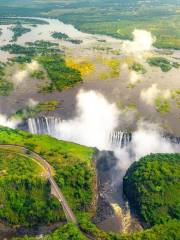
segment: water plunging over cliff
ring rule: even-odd
[[[58,131],[57,129],[58,125],[62,123],[63,121],[61,118],[57,117],[49,117],[41,116],[43,117],[33,118],[29,118],[27,121],[28,131],[32,133],[33,134],[46,134],[50,135],[54,137],[58,137]],[[130,143],[132,139],[132,134],[127,132],[119,131],[114,131],[110,133],[109,133],[107,137],[109,140],[110,145],[115,147],[122,148],[127,147]]]
[[[55,117],[39,117],[37,118],[30,118],[27,120],[28,130],[30,132],[33,134],[48,134],[52,136],[55,136],[57,131],[56,130],[56,126],[62,122],[61,118]]]

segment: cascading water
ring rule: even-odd
[[[56,130],[56,126],[62,122],[61,118],[55,117],[40,117],[38,118],[30,118],[27,120],[28,130],[30,132],[33,134],[47,134],[53,136],[55,136],[57,131]]]
[[[58,136],[58,132],[56,127],[60,124],[61,124],[63,120],[61,118],[55,117],[49,117],[41,116],[43,117],[34,118],[30,118],[27,120],[28,130],[30,132],[33,134],[46,134],[56,137]],[[109,141],[111,146],[117,147],[119,148],[123,148],[128,146],[132,139],[132,134],[127,132],[119,131],[113,131],[106,137],[109,137]]]
[[[125,132],[121,131],[115,131],[111,133],[110,136],[110,143],[114,146],[119,148],[123,148],[128,146],[132,139],[132,133]]]
[[[27,125],[28,131],[32,133],[33,134],[46,134],[50,135],[54,137],[56,137],[60,134],[59,133],[56,127],[64,121],[61,118],[52,116],[48,116],[48,117],[43,116],[41,117],[33,118],[29,118],[27,121]],[[124,148],[128,146],[131,142],[133,137],[133,133],[130,133],[126,131],[122,131],[116,130],[110,133],[109,134],[109,142],[111,146],[119,148]],[[180,137],[174,137],[173,135],[165,133],[162,132],[161,134],[163,138],[165,138],[170,142],[174,144],[180,144]]]
[[[141,229],[141,225],[138,220],[130,210],[128,203],[123,196],[123,189],[122,182],[124,174],[124,170],[122,167],[121,171],[117,168],[117,164],[124,155],[118,157],[114,155],[117,149],[123,151],[121,152],[127,151],[130,156],[136,157],[133,151],[133,142],[135,138],[135,134],[124,131],[118,130],[114,130],[103,137],[107,137],[109,144],[109,153],[106,151],[101,151],[100,154],[104,157],[97,157],[97,163],[98,181],[99,183],[98,190],[100,202],[97,212],[97,218],[95,219],[95,223],[104,230],[111,230],[115,231],[127,232],[139,230]],[[27,120],[27,125],[28,131],[34,134],[47,134],[57,138],[61,139],[60,125],[64,122],[60,117],[47,117],[43,116],[36,118],[31,118]],[[174,144],[180,144],[180,138],[177,138],[169,134],[162,132],[161,136],[165,138],[170,142]],[[112,153],[114,157],[110,157]],[[104,212],[105,216],[101,216]]]

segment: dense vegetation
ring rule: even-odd
[[[32,43],[28,42],[27,41],[26,46],[22,46],[15,44],[9,44],[0,48],[4,51],[8,51],[12,54],[16,54],[20,55],[16,57],[12,59],[11,58],[11,62],[17,62],[21,64],[26,63],[31,63],[32,59],[36,59],[46,72],[40,70],[32,72],[31,75],[32,78],[43,79],[47,76],[51,83],[44,87],[43,90],[48,92],[57,91],[61,91],[68,88],[72,87],[76,84],[82,82],[82,77],[80,71],[68,65],[62,52],[59,48],[57,48],[58,43],[53,43],[46,41],[36,41]]]
[[[168,100],[165,99],[160,96],[158,96],[155,100],[156,111],[160,112],[161,113],[166,113],[170,111],[170,105],[168,101]]]
[[[12,38],[12,42],[16,42],[20,36],[21,36],[26,33],[31,31],[31,29],[26,27],[24,27],[20,24],[16,24],[18,25],[13,26],[11,29],[14,34]]]
[[[42,240],[87,240],[89,239],[85,237],[78,228],[78,227],[71,223],[69,223],[58,229],[53,233],[43,237]],[[26,237],[22,238],[13,238],[13,240],[35,240],[38,238],[30,237]]]
[[[152,228],[148,230],[143,231],[143,232],[137,233],[130,235],[118,236],[113,236],[109,239],[112,240],[178,240],[180,237],[180,221],[174,220],[162,225],[157,225]]]
[[[8,44],[0,48],[2,49],[0,50],[7,51],[12,54],[17,54],[26,55],[22,57],[24,57],[28,58],[28,56],[31,60],[32,56],[34,56],[40,54],[56,53],[60,52],[59,50],[52,48],[57,46],[57,44],[56,43],[52,43],[48,41],[44,41],[42,40],[40,41],[36,41],[32,43],[28,42],[27,41],[26,46],[22,46],[17,44]]]
[[[0,149],[0,216],[0,221],[4,222],[8,224],[17,225],[30,226],[38,224],[49,223],[61,220],[65,220],[64,214],[59,203],[55,198],[50,195],[51,191],[49,183],[44,179],[41,176],[44,170],[35,162],[30,158],[12,150]]]
[[[61,91],[65,89],[73,86],[77,83],[81,82],[82,80],[80,72],[78,70],[71,68],[67,66],[65,61],[63,57],[59,55],[46,55],[38,57],[38,61],[43,67],[47,72],[48,77],[51,81],[50,85],[49,85],[43,89],[46,91],[52,91],[56,90]]]
[[[55,178],[73,209],[79,221],[79,225],[83,233],[72,224],[70,223],[43,238],[43,240],[67,240],[85,240],[87,234],[98,240],[162,240],[160,239],[176,240],[180,235],[180,227],[179,214],[180,206],[179,201],[180,197],[179,184],[180,162],[180,154],[162,154],[150,155],[133,164],[128,171],[124,180],[125,192],[129,199],[132,206],[135,206],[142,219],[148,224],[156,226],[148,230],[130,235],[118,235],[105,233],[97,228],[91,221],[89,213],[93,212],[92,205],[94,182],[94,169],[91,162],[93,150],[89,148],[74,144],[56,140],[48,136],[37,136],[21,131],[0,127],[0,143],[18,144],[22,145],[31,150],[35,151],[48,160],[55,170]],[[0,154],[1,177],[0,182],[1,183],[2,178],[6,178],[6,188],[2,187],[5,185],[0,184],[1,194],[10,190],[12,197],[10,201],[14,207],[13,211],[20,211],[18,207],[23,203],[36,199],[38,192],[38,202],[42,196],[39,192],[49,193],[49,187],[40,176],[41,172],[38,165],[22,156],[10,153],[6,154],[6,158]],[[17,216],[13,212],[14,220],[10,214],[8,217],[13,219],[12,224],[16,221],[20,221],[27,225],[29,225],[28,208],[21,208],[21,214]],[[47,214],[42,211],[44,205],[41,205],[42,208],[38,209],[38,217],[33,211],[34,221],[38,220],[40,223],[44,218],[48,221],[52,221],[50,211],[48,211],[48,217],[42,214]],[[52,201],[47,205],[54,210],[58,206]],[[34,240],[34,238],[25,237],[24,240]],[[16,205],[15,203],[17,199],[21,199]],[[57,215],[53,213],[53,217],[57,218]],[[9,204],[5,208],[9,210]],[[155,225],[155,224],[163,223],[163,225]],[[10,158],[11,163],[6,160]],[[34,206],[31,201],[30,205]],[[22,177],[22,169],[24,169]],[[17,176],[13,173],[17,172]],[[34,190],[37,186],[38,190]],[[32,194],[30,198],[28,194]],[[7,173],[6,169],[10,170]],[[17,177],[16,181],[13,180]]]
[[[152,58],[148,58],[147,62],[152,66],[155,66],[160,67],[163,72],[167,72],[171,70],[173,67],[178,68],[179,68],[180,65],[176,62],[171,63],[169,60],[163,57],[150,57]]]
[[[56,39],[65,40],[74,44],[78,44],[82,43],[82,41],[77,39],[73,39],[71,38],[67,35],[60,32],[54,32],[52,35],[52,37]]]
[[[61,188],[70,205],[74,209],[75,213],[79,211],[85,211],[92,212],[94,208],[93,207],[94,192],[95,170],[93,165],[92,160],[93,149],[74,144],[68,143],[63,141],[59,141],[55,139],[48,136],[38,135],[38,136],[23,132],[24,131],[13,130],[6,128],[0,127],[0,143],[5,143],[22,145],[31,150],[34,150],[47,160],[54,168],[56,172],[55,178],[58,184]]]
[[[13,18],[3,17],[1,18],[0,19],[0,25],[14,25],[25,24],[33,26],[36,26],[38,24],[47,24],[49,23],[41,19],[37,19],[23,18],[19,19],[21,18]]]
[[[152,32],[157,38],[156,46],[162,48],[173,48],[180,49],[180,31],[179,0],[159,0],[155,1],[121,0],[96,0],[88,1],[82,0],[54,1],[32,0],[31,3],[27,0],[2,0],[0,4],[0,15],[3,16],[41,16],[58,18],[64,22],[73,24],[78,28],[83,31],[94,33],[106,34],[125,39],[131,39],[132,37],[131,33],[135,28],[144,29]]]
[[[146,73],[146,70],[142,64],[138,63],[135,62],[135,63],[129,65],[129,69],[133,70],[139,73],[144,74]]]
[[[124,191],[126,195],[129,200],[132,207],[136,209],[137,213],[142,219],[145,223],[151,226],[157,224],[164,223],[172,219],[176,219],[180,220],[180,183],[179,179],[180,173],[180,154],[153,154],[143,158],[139,161],[134,163],[129,169],[126,174],[124,178]]]
[[[47,112],[56,110],[59,104],[57,101],[52,101],[50,102],[38,103],[37,105],[33,106],[28,106],[22,109],[17,110],[13,115],[12,113],[12,117],[15,118],[23,120],[25,120],[29,118],[35,117],[38,113],[43,112]]]
[[[94,226],[95,227],[90,226],[94,224],[88,223],[87,222],[87,227],[92,229],[92,228],[96,229],[93,235],[91,234],[89,235],[93,236],[92,239],[99,240],[179,240],[180,236],[180,222],[175,220],[174,220],[162,225],[157,225],[150,229],[142,232],[133,234],[131,235],[111,234],[105,233],[99,230]],[[61,228],[60,228],[53,233],[49,235],[43,237],[42,240],[83,240],[90,239],[85,236],[85,232],[83,235],[77,227],[70,223],[66,224],[68,225],[65,225]],[[21,238],[13,238],[13,240],[36,240],[36,238],[30,237],[25,237]]]
[[[4,64],[0,62],[0,95],[9,95],[10,93],[13,89],[14,88],[12,83],[5,80],[5,64]]]

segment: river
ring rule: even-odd
[[[75,114],[76,96],[80,89],[97,91],[102,93],[109,101],[116,102],[121,101],[125,106],[134,103],[136,108],[133,112],[137,115],[135,119],[127,116],[128,121],[125,122],[124,127],[122,121],[121,123],[124,128],[132,128],[140,116],[149,120],[160,123],[175,134],[180,134],[179,123],[179,115],[176,107],[172,104],[171,112],[162,115],[150,106],[143,103],[140,98],[141,90],[149,87],[156,83],[162,88],[172,89],[173,90],[179,88],[179,69],[173,69],[167,73],[162,73],[159,69],[151,68],[143,59],[143,63],[147,70],[147,74],[139,76],[140,80],[136,86],[132,88],[128,87],[130,75],[130,71],[122,65],[120,67],[120,77],[104,80],[99,79],[98,71],[105,70],[106,72],[108,68],[98,61],[100,55],[106,58],[116,58],[121,59],[124,55],[121,49],[123,41],[108,36],[98,35],[94,35],[80,32],[71,25],[67,24],[55,19],[48,19],[42,18],[48,23],[44,25],[39,24],[35,26],[23,25],[31,28],[31,31],[18,38],[17,44],[23,45],[27,42],[33,42],[37,40],[44,40],[58,43],[61,50],[64,49],[65,53],[80,59],[86,57],[95,64],[95,71],[91,74],[84,77],[84,83],[62,92],[48,93],[40,93],[33,90],[34,83],[30,81],[19,87],[9,96],[0,96],[0,109],[3,114],[10,115],[15,111],[25,106],[28,99],[32,99],[41,102],[57,100],[62,104],[60,109],[50,114],[67,119],[71,118]],[[141,226],[137,218],[131,213],[127,201],[123,198],[122,185],[122,180],[123,174],[118,173],[113,166],[108,173],[101,170],[98,174],[99,180],[99,196],[106,202],[104,206],[108,206],[109,212],[100,219],[94,219],[99,227],[106,231],[123,232],[130,232],[136,230],[140,230]],[[12,36],[11,25],[1,25],[2,33],[0,37],[0,47],[11,42]],[[76,45],[66,41],[54,39],[51,35],[54,31],[63,33],[74,39],[82,40],[82,44]],[[0,51],[1,61],[6,61],[11,55],[6,52]],[[117,184],[114,184],[115,180],[111,177],[116,175],[121,174]],[[179,57],[179,52],[175,51],[172,57]],[[100,208],[103,212],[101,201]],[[116,50],[121,52],[114,54]],[[48,232],[43,230],[43,233]]]

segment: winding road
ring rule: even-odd
[[[12,151],[17,152],[19,155],[20,153],[23,155],[34,160],[39,164],[41,165],[41,167],[45,169],[45,174],[48,180],[51,185],[51,191],[53,195],[57,198],[61,205],[65,214],[67,221],[70,221],[77,225],[78,225],[78,222],[72,210],[66,200],[63,194],[55,181],[53,177],[53,169],[49,163],[46,160],[36,153],[27,149],[24,147],[17,145],[12,145],[0,144],[0,149],[8,149]]]

